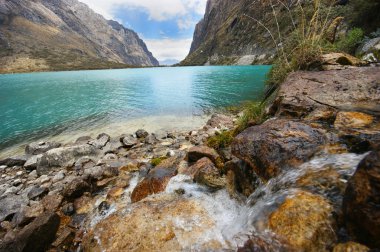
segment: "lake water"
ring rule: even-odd
[[[101,129],[107,131],[114,131],[118,134],[127,133],[122,131],[143,127],[152,129],[162,127],[194,127],[202,121],[202,115],[226,106],[235,105],[247,100],[257,100],[261,97],[264,87],[265,74],[269,71],[270,66],[212,66],[208,67],[155,68],[87,71],[16,74],[0,75],[0,152],[10,146],[39,139],[76,133],[83,135],[96,129]]]

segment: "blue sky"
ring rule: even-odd
[[[160,62],[174,59],[178,61],[183,60],[189,51],[195,26],[198,21],[202,18],[206,7],[207,0],[80,0],[88,5],[96,12],[101,14],[106,18],[118,21],[126,27],[135,30],[146,43],[149,49]]]

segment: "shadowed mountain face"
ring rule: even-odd
[[[148,50],[145,44],[134,31],[125,28],[115,21],[109,21],[94,12],[86,5],[76,0],[0,0],[0,72],[82,69],[134,66],[158,66],[158,62]]]

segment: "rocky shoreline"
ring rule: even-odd
[[[208,138],[234,129],[238,116],[214,114],[204,127],[190,132],[157,134],[150,134],[144,130],[139,130],[133,135],[124,135],[114,138],[102,133],[95,139],[83,136],[74,143],[66,145],[52,142],[31,143],[26,147],[24,156],[0,160],[0,251],[148,251],[327,251],[367,251],[379,248],[380,160],[379,144],[380,136],[379,106],[380,102],[380,67],[348,67],[344,65],[343,69],[318,72],[297,72],[290,75],[280,88],[275,100],[267,108],[267,114],[272,118],[260,125],[254,125],[237,135],[230,147],[215,150],[205,145]],[[239,230],[232,229],[239,223]],[[234,242],[237,235],[240,242]]]

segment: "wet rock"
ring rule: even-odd
[[[46,212],[37,218],[31,223],[25,227],[11,240],[7,242],[0,243],[0,251],[21,251],[36,252],[45,251],[51,243],[55,240],[55,236],[59,227],[60,219],[56,213]]]
[[[148,132],[143,129],[140,129],[135,132],[135,133],[138,139],[139,138],[144,138],[148,136],[149,134]]]
[[[48,189],[43,187],[38,186],[34,186],[28,193],[27,195],[30,200],[33,200],[37,198],[41,198],[48,193]]]
[[[60,143],[54,142],[36,142],[34,143],[28,144],[25,149],[25,153],[29,155],[37,155],[42,154],[50,150],[55,148],[59,148],[61,145]]]
[[[110,199],[114,199],[118,198],[122,196],[124,192],[124,189],[120,187],[115,187],[111,189],[110,189],[108,193],[107,194],[107,198]]]
[[[326,107],[321,107],[323,108],[318,108],[313,111],[305,117],[305,120],[308,121],[318,121],[330,123],[332,124],[334,121],[336,117],[336,111],[334,108]]]
[[[214,190],[216,190],[224,188],[226,184],[226,180],[221,175],[219,169],[215,167],[214,163],[209,159],[209,158],[205,157],[196,162],[193,166],[189,167],[189,170],[194,177],[194,179],[197,183],[205,185],[210,188]]]
[[[56,194],[54,195],[48,195],[43,198],[41,202],[42,202],[43,205],[45,210],[48,211],[56,211],[59,207],[61,204],[63,200],[63,196]]]
[[[380,201],[380,151],[373,151],[365,159],[361,161],[354,175],[349,181],[344,198],[343,207],[343,211],[345,216],[346,224],[349,234],[354,235],[358,241],[370,247],[380,247],[380,213],[379,209]]]
[[[317,129],[315,129],[304,123],[279,119],[268,121],[261,125],[252,127],[244,131],[235,138],[232,144],[232,151],[234,155],[248,163],[260,177],[267,180],[279,174],[284,169],[290,166],[294,166],[306,161],[313,156],[321,145],[325,143],[323,132]]]
[[[167,185],[171,178],[177,174],[176,167],[161,167],[157,166],[148,173],[147,177],[142,180],[136,187],[133,191],[131,197],[132,202],[138,202],[152,194],[160,193],[160,192],[164,191]]]
[[[197,242],[197,250],[202,251],[221,251],[223,245],[218,241],[214,239],[202,239],[212,231],[216,224],[214,220],[209,216],[202,204],[191,199],[181,199],[176,196],[158,195],[133,205],[131,211],[118,212],[105,219],[90,230],[85,236],[83,240],[83,245],[84,251],[97,251],[101,250],[110,251],[189,251],[194,250],[194,243]],[[93,238],[97,236],[100,242]],[[103,232],[96,232],[101,229]]]
[[[379,114],[380,94],[380,89],[378,88],[380,77],[380,72],[378,67],[361,67],[346,70],[336,71],[327,71],[322,74],[319,72],[296,72],[289,75],[285,82],[281,85],[276,99],[272,108],[280,116],[287,116],[299,118],[306,116],[316,109],[325,108],[331,108],[341,110],[361,111],[370,114]]]
[[[8,195],[6,198],[0,199],[0,222],[5,220],[12,216],[19,211],[20,211],[20,209],[28,204],[27,200],[18,195]]]
[[[103,201],[99,204],[98,209],[99,213],[102,215],[103,215],[109,210],[110,206],[110,205],[107,201]]]
[[[10,167],[17,166],[22,166],[26,163],[27,159],[27,157],[25,156],[14,156],[16,157],[5,158],[7,159],[0,160],[0,166],[6,166]]]
[[[224,170],[227,174],[227,188],[231,196],[233,196],[237,193],[241,194],[247,197],[251,195],[255,190],[259,186],[260,180],[249,165],[243,161],[235,158],[225,164]]]
[[[347,129],[356,128],[362,128],[366,127],[370,125],[374,122],[374,117],[370,115],[364,113],[358,112],[339,112],[337,115],[334,125],[335,128],[340,129],[344,129],[349,128]]]
[[[33,170],[37,169],[37,167],[38,163],[42,156],[42,154],[38,155],[35,155],[27,159],[26,163],[24,164],[24,168],[27,170]]]
[[[87,192],[91,190],[91,188],[89,184],[85,181],[82,180],[78,178],[76,178],[68,184],[65,188],[63,192],[63,196],[69,199],[74,199],[79,197],[83,195],[84,192]]]
[[[208,120],[207,125],[213,128],[218,128],[222,129],[227,128],[233,128],[234,126],[233,119],[230,117],[226,115],[220,114],[215,114]]]
[[[66,216],[70,216],[74,214],[75,212],[74,204],[72,203],[68,203],[64,205],[63,204],[62,211]]]
[[[338,244],[333,248],[333,252],[367,252],[371,250],[367,247],[361,244],[353,242],[348,242],[346,243],[342,243]]]
[[[189,162],[195,162],[204,157],[206,157],[210,159],[218,168],[222,168],[223,167],[223,163],[218,153],[213,149],[206,146],[197,146],[190,148],[188,151],[187,158]]]
[[[289,245],[297,251],[326,251],[336,242],[336,236],[334,231],[335,223],[334,219],[332,215],[333,209],[329,202],[322,197],[305,192],[298,192],[295,196],[288,197],[280,207],[269,216],[269,225],[272,231],[277,235],[286,240]]]
[[[240,252],[264,252],[281,251],[285,252],[286,251],[291,251],[289,247],[281,241],[281,242],[277,241],[274,237],[270,237],[270,238],[266,237],[266,239],[260,237],[254,236],[250,236],[249,240],[241,247],[239,247],[237,251]],[[266,235],[269,236],[269,234]]]
[[[38,174],[47,174],[50,170],[51,167],[65,167],[74,165],[75,160],[81,157],[88,156],[96,155],[96,147],[89,145],[78,145],[76,146],[64,147],[53,149],[45,153],[41,158],[37,166],[37,170]]]

